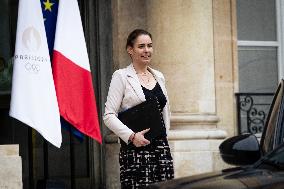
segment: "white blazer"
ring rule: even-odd
[[[117,117],[118,113],[146,101],[144,93],[135,70],[132,64],[131,64],[125,68],[117,70],[113,73],[111,82],[109,88],[107,99],[105,106],[105,112],[103,118],[105,125],[111,130],[125,142],[128,143],[129,138],[133,131],[121,122]],[[167,134],[170,127],[170,118],[169,101],[167,93],[165,86],[165,81],[164,77],[162,73],[149,67],[148,66],[148,70],[152,73],[154,77],[161,87],[162,90],[167,99],[167,103],[163,110],[163,115],[164,121],[166,128]]]

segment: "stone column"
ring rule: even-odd
[[[147,21],[148,29],[153,35],[154,47],[156,51],[153,62],[153,66],[159,68],[165,75],[170,77],[167,81],[169,91],[171,99],[171,111],[179,116],[189,116],[195,114],[194,116],[203,115],[215,115],[216,110],[215,103],[214,68],[213,30],[212,7],[212,0],[204,0],[200,1],[192,0],[181,0],[173,1],[157,0],[153,1],[149,0],[147,4]]]
[[[216,7],[214,1],[210,0],[177,0],[173,1],[161,0],[147,0],[146,6],[147,18],[147,28],[153,35],[153,41],[155,52],[153,61],[153,66],[164,73],[170,100],[171,110],[172,114],[171,119],[171,130],[169,135],[170,143],[174,160],[176,177],[191,175],[215,170],[221,168],[222,162],[219,157],[218,146],[227,135],[226,130],[217,126],[221,118],[217,113],[217,107],[216,90],[220,83],[216,83],[216,74],[221,70],[215,70],[216,59],[215,48],[219,47],[215,43],[215,32],[214,21],[220,18],[216,15],[214,8],[224,9],[227,5],[231,5],[229,1],[220,7]],[[233,96],[233,91],[231,87],[228,95]],[[233,106],[229,105],[229,111],[231,112]],[[224,111],[221,115],[227,114]],[[224,19],[224,15],[219,15]],[[233,104],[232,99],[229,103]],[[221,51],[224,49],[217,49]]]
[[[21,158],[19,155],[19,146],[17,145],[0,145],[0,188],[7,189],[21,189],[23,188],[22,179],[22,165]]]

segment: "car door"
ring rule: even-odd
[[[284,101],[283,97],[284,89],[284,83],[283,79],[282,79],[279,84],[273,99],[268,116],[261,139],[260,146],[262,154],[263,155],[264,155],[271,151],[283,143],[284,122],[283,118],[284,112]]]

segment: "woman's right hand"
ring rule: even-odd
[[[150,142],[150,141],[144,138],[144,134],[148,132],[151,129],[149,128],[144,130],[143,130],[139,132],[135,133],[134,137],[132,141],[132,142],[136,147],[140,147],[145,146],[151,143]]]

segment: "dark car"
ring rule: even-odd
[[[284,189],[284,110],[284,100],[283,96],[284,92],[284,82],[282,79],[273,98],[260,142],[260,144],[254,134],[246,134],[229,138],[222,143],[219,148],[222,159],[227,163],[240,166],[235,168],[225,169],[217,172],[207,173],[199,175],[180,178],[151,185],[146,188],[151,189],[228,189],[245,189],[249,188],[258,189]]]

